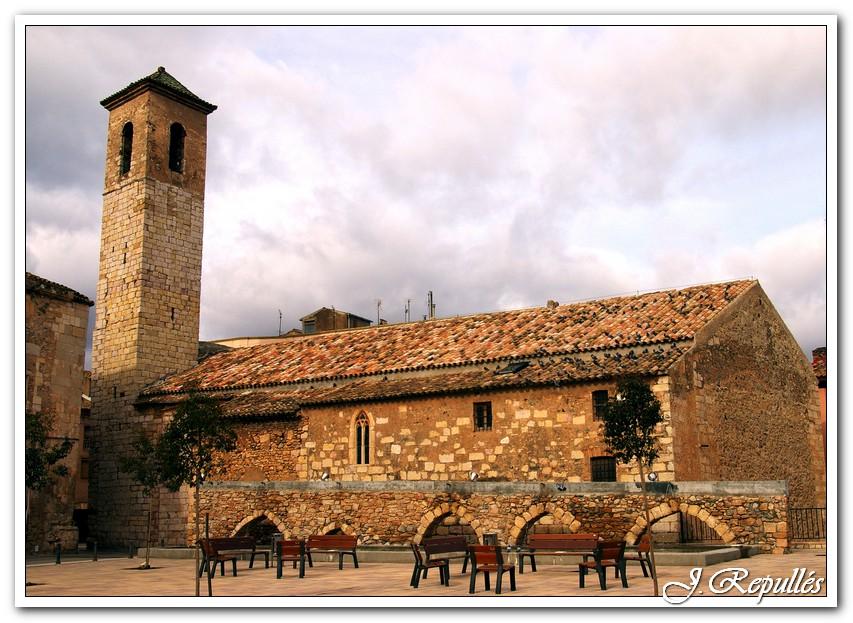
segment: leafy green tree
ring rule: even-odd
[[[143,569],[150,569],[151,526],[152,520],[153,492],[162,484],[163,478],[159,454],[157,450],[157,443],[140,431],[139,435],[132,445],[130,454],[121,458],[119,464],[121,471],[127,473],[142,486],[142,491],[148,502],[148,508],[145,563],[139,567]]]
[[[200,532],[200,487],[213,470],[219,465],[217,454],[232,451],[236,446],[236,435],[227,419],[223,418],[219,402],[210,396],[191,392],[187,399],[178,406],[174,417],[164,430],[157,445],[163,483],[172,491],[178,491],[184,484],[194,489],[195,503],[195,533],[198,540]],[[195,559],[196,596],[199,596],[199,580],[197,571],[199,567],[199,552],[196,546]]]
[[[649,513],[646,480],[646,467],[650,468],[659,453],[655,436],[656,428],[663,420],[660,403],[651,390],[648,383],[638,378],[628,378],[618,382],[616,396],[609,398],[603,417],[605,443],[616,460],[623,463],[636,462],[639,468],[643,505],[647,535],[649,539],[654,593],[655,597],[659,594],[655,562],[652,529]]]
[[[43,490],[54,482],[55,478],[67,476],[69,472],[68,467],[58,462],[68,456],[73,446],[73,442],[66,436],[60,439],[55,438],[50,435],[54,420],[52,416],[42,412],[26,413],[25,422],[25,481],[27,493],[25,519],[28,522],[30,508],[31,492]]]

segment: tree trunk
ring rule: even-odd
[[[655,597],[659,596],[659,592],[657,576],[657,571],[655,561],[652,526],[649,514],[645,475],[642,460],[638,460],[641,483],[641,487],[644,513],[646,524],[646,530],[649,541],[649,550],[651,565],[651,570],[653,582],[653,589]]]
[[[199,557],[200,509],[199,475],[196,473],[195,500],[195,564],[194,568],[195,584],[195,596],[200,596],[200,580],[198,572],[200,562]]]
[[[146,551],[144,569],[150,569],[150,555],[151,533],[151,528],[153,497],[149,492],[148,503],[147,532],[146,533]]]

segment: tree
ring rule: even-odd
[[[609,399],[604,414],[604,442],[616,460],[623,463],[638,462],[647,535],[649,539],[654,595],[659,594],[655,561],[651,522],[649,514],[645,470],[646,465],[649,469],[658,455],[657,441],[655,435],[657,425],[663,421],[660,404],[647,383],[640,378],[628,378],[618,383],[616,396]]]
[[[219,401],[209,396],[191,392],[187,399],[178,406],[174,417],[164,430],[157,445],[163,483],[172,491],[178,491],[184,484],[194,489],[195,503],[195,534],[197,540],[200,533],[200,487],[219,463],[215,454],[232,451],[236,446],[236,434],[227,420],[222,417]],[[196,546],[195,559],[196,596],[199,596],[199,579],[197,571],[199,567],[199,552]]]
[[[40,412],[26,413],[25,424],[25,480],[27,492],[25,518],[27,522],[29,517],[31,492],[43,490],[57,478],[67,476],[69,472],[67,466],[58,463],[69,455],[74,443],[66,436],[62,438],[51,437],[49,433],[53,425],[53,417],[45,413]]]
[[[157,448],[157,444],[149,437],[140,431],[139,435],[132,446],[131,454],[120,459],[120,469],[135,479],[142,487],[142,491],[148,502],[148,510],[146,540],[146,551],[145,562],[139,569],[150,569],[151,523],[152,519],[153,493],[163,480],[160,458]]]

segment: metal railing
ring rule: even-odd
[[[826,508],[790,508],[788,511],[788,517],[789,537],[794,540],[826,540],[826,527],[827,523]]]
[[[697,517],[689,515],[685,513],[680,513],[680,543],[692,543],[723,542],[718,533]]]

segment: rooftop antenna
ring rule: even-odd
[[[411,309],[411,299],[407,299],[406,302],[404,313],[405,322],[409,322],[410,321]]]
[[[428,290],[427,303],[428,318],[432,320],[435,316],[435,305],[433,301],[433,292]]]
[[[279,314],[279,327],[278,334],[280,337],[282,330],[282,312],[279,308],[278,312]]]
[[[380,312],[382,304],[382,300],[380,299],[376,299],[377,315],[377,326],[379,325],[381,321],[380,316]]]

